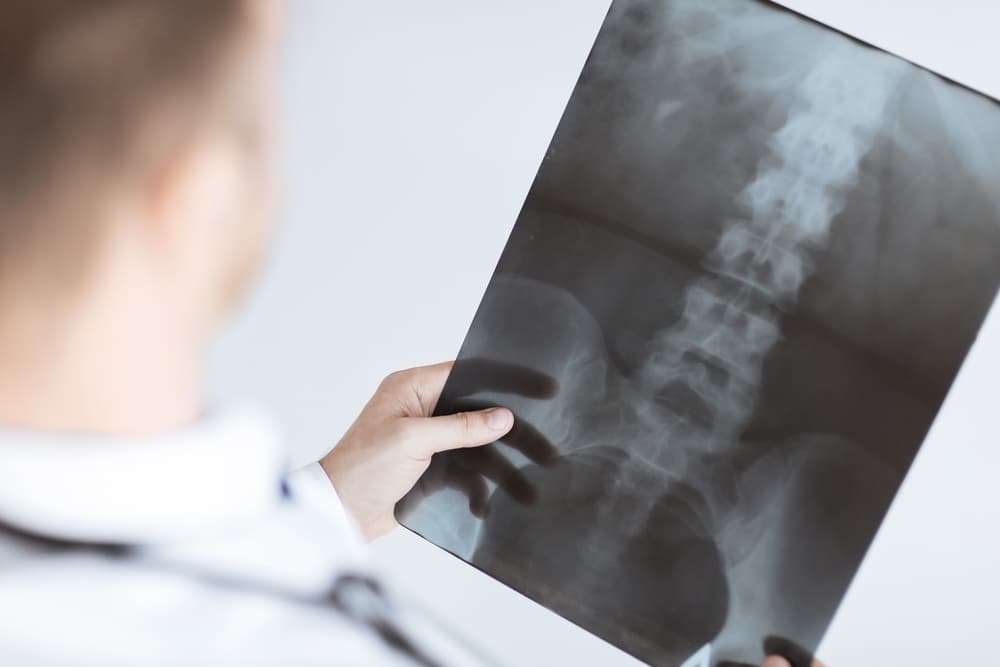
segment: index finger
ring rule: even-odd
[[[499,438],[499,441],[510,447],[519,451],[532,461],[544,465],[550,464],[559,458],[559,451],[544,434],[529,423],[515,416],[514,425],[509,432]],[[461,412],[479,411],[495,407],[493,403],[464,399],[459,399],[451,407]]]
[[[547,374],[528,367],[484,358],[469,358],[456,360],[448,380],[449,396],[464,396],[485,391],[520,395],[528,398],[545,399],[554,397],[558,393],[559,385],[556,379]]]

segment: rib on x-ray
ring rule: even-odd
[[[1000,286],[1000,107],[994,101],[781,8],[755,0],[616,0],[584,69],[439,403],[439,413],[494,404],[509,406],[519,422],[503,443],[441,456],[397,511],[404,525],[602,638],[654,665],[756,664],[768,649],[802,663],[815,651],[933,420]]]

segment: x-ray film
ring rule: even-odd
[[[428,473],[397,510],[403,525],[591,632],[654,665],[757,664],[767,648],[803,663],[816,649],[951,385],[1000,286],[1000,106],[984,96],[777,6],[753,0],[617,0],[613,4],[513,231],[438,407],[439,413],[503,404],[518,416],[514,433],[500,444],[436,457]]]

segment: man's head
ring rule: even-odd
[[[5,0],[0,6],[0,304],[12,291],[64,306],[104,280],[128,281],[167,308],[179,307],[178,316],[203,318],[206,329],[236,294],[256,263],[269,207],[269,162],[273,67],[278,3],[273,0]]]
[[[200,410],[199,363],[204,345],[256,267],[266,232],[271,187],[269,169],[280,0],[3,0],[0,4],[0,422],[40,428],[146,433],[191,422]]]

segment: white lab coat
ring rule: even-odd
[[[390,607],[366,588],[360,599],[344,607],[336,582],[373,578],[359,534],[318,464],[283,478],[285,453],[270,422],[250,413],[230,411],[213,416],[189,431],[140,440],[0,430],[0,665],[126,665],[259,664],[344,666],[403,666],[421,663],[383,641],[364,611],[376,602],[383,620],[411,641],[431,665],[481,665],[483,657],[409,604],[392,598]]]

